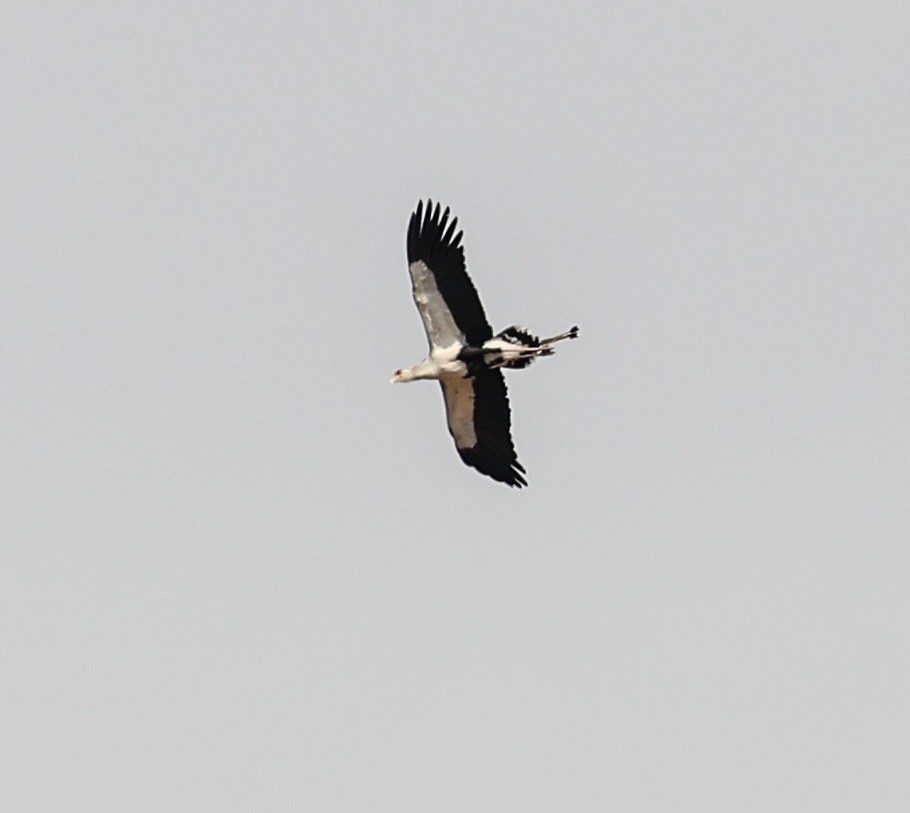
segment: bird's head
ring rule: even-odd
[[[420,365],[415,365],[415,367],[400,369],[396,370],[391,380],[391,383],[402,383],[414,381],[421,377]]]

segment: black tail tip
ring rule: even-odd
[[[578,337],[579,329],[578,325],[571,327],[568,333],[570,339],[575,339]]]

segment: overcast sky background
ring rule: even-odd
[[[153,3],[4,3],[0,23],[0,804],[9,811],[909,810],[910,799],[910,13],[906,3]],[[393,370],[421,359],[427,347],[406,274],[404,235],[410,210],[427,195],[453,207],[464,229],[468,264],[495,328],[519,322],[543,333],[581,324],[582,338],[525,372],[509,375],[515,440],[531,486],[515,492],[461,465],[446,431],[441,394],[434,384],[389,385]]]

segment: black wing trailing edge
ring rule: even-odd
[[[487,320],[477,292],[466,271],[463,247],[460,245],[463,232],[455,232],[458,218],[449,219],[450,211],[448,207],[441,213],[439,203],[434,207],[432,201],[428,199],[425,214],[421,200],[410,219],[407,236],[407,255],[409,264],[421,261],[430,269],[440,293],[449,309],[456,324],[464,335],[469,345],[478,347],[492,336],[492,330]]]
[[[527,485],[524,468],[518,461],[510,431],[510,409],[506,387],[502,373],[498,370],[488,370],[472,378],[474,391],[474,429],[477,440],[476,445],[470,448],[456,447],[463,462],[495,480],[520,488]]]

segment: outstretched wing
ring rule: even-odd
[[[471,378],[446,377],[440,381],[444,394],[449,429],[462,460],[485,475],[514,487],[526,486],[525,470],[518,461],[510,431],[510,410],[506,386],[501,372],[495,369],[485,371]]]
[[[422,200],[411,216],[407,236],[407,252],[414,299],[421,316],[431,347],[447,347],[456,342],[478,347],[493,335],[476,290],[465,269],[464,248],[460,245],[463,232],[456,232],[457,218],[449,219],[449,207],[440,215],[440,205],[428,201],[425,213]]]

